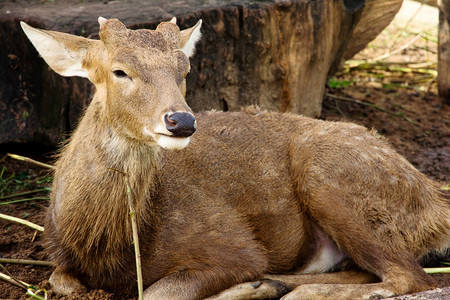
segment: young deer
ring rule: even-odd
[[[392,149],[377,133],[351,123],[327,122],[290,114],[263,112],[252,109],[241,112],[203,112],[194,116],[185,101],[185,77],[189,71],[189,59],[200,34],[201,20],[192,28],[180,31],[175,20],[159,24],[156,30],[128,30],[119,20],[99,18],[101,40],[93,40],[57,32],[36,29],[21,23],[26,34],[50,67],[61,75],[86,77],[96,85],[96,92],[78,127],[59,155],[46,226],[48,248],[57,267],[50,279],[54,292],[65,294],[89,288],[102,288],[122,295],[135,293],[136,281],[133,245],[124,173],[129,176],[138,223],[145,293],[146,299],[195,299],[213,296],[224,299],[279,297],[291,290],[286,299],[301,297],[315,299],[357,299],[421,291],[433,287],[433,283],[418,264],[418,259],[431,250],[450,246],[450,202],[435,185]]]

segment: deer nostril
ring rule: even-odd
[[[177,125],[178,124],[177,121],[171,119],[169,114],[167,114],[164,116],[164,120],[166,124],[166,128],[167,126],[172,127],[173,127]]]
[[[190,113],[175,112],[177,113],[167,114],[164,117],[166,129],[172,133],[174,137],[188,137],[192,135],[196,130],[196,120],[194,116]]]

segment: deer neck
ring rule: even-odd
[[[133,201],[140,233],[151,228],[153,220],[151,196],[156,194],[159,180],[158,153],[157,148],[118,135],[110,125],[105,115],[104,103],[95,97],[68,144],[64,148],[56,165],[55,181],[52,198],[52,219],[62,245],[69,245],[75,252],[86,258],[80,267],[85,270],[113,270],[123,264],[120,253],[124,253],[129,250],[132,244],[132,228],[129,213],[127,186],[127,177]]]
[[[129,177],[131,185],[138,182],[143,185],[142,180],[146,181],[145,186],[152,183],[156,178],[159,169],[158,164],[158,153],[159,147],[155,145],[151,145],[126,136],[117,129],[113,127],[112,122],[108,119],[105,101],[106,91],[100,88],[97,91],[91,103],[69,143],[69,152],[79,152],[75,154],[71,153],[71,157],[79,156],[83,156],[87,164],[95,168],[95,172],[103,172],[102,168],[112,172],[116,171]],[[134,186],[135,190],[138,191],[138,186]]]

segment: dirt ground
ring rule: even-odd
[[[321,118],[328,120],[341,120],[354,122],[377,130],[389,140],[393,147],[421,171],[448,188],[450,181],[450,106],[445,104],[437,95],[435,75],[437,45],[428,37],[436,34],[433,27],[422,32],[419,40],[398,53],[371,65],[365,64],[381,55],[388,54],[409,42],[420,34],[412,29],[398,33],[403,24],[389,28],[364,51],[356,56],[353,62],[348,62],[340,74],[330,79],[330,86],[324,99]],[[24,191],[34,190],[50,185],[51,175],[47,170],[28,163],[17,161],[5,156],[6,152],[13,152],[46,161],[51,161],[50,156],[54,149],[44,149],[28,145],[23,147],[17,146],[0,147],[0,197]],[[48,260],[47,254],[42,244],[42,234],[28,227],[8,221],[0,220],[0,257],[39,260]],[[0,272],[9,273],[19,279],[43,289],[50,289],[48,279],[53,269],[52,267],[11,264],[4,264],[5,269]],[[44,222],[44,212],[48,204],[48,200],[37,200],[0,206],[0,212],[6,214],[26,219],[42,226]],[[27,299],[24,290],[0,280],[0,299]],[[111,299],[115,296],[102,291],[93,291],[65,299]],[[450,287],[450,274],[433,274],[440,287]],[[14,199],[34,197],[48,197],[48,192],[39,192],[25,196],[8,199],[1,198],[0,203]],[[418,72],[418,62],[427,72]],[[56,297],[50,290],[47,295],[52,299]],[[434,261],[431,266],[440,266],[439,262]]]

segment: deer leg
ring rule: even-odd
[[[291,291],[284,284],[284,283],[277,280],[267,279],[262,279],[251,282],[247,282],[236,285],[232,287],[221,292],[221,293],[208,298],[205,300],[227,300],[250,299],[277,299]]]
[[[381,282],[378,277],[370,273],[363,271],[342,271],[339,272],[316,274],[286,275],[266,275],[265,278],[281,281],[288,288],[292,291],[283,296],[282,300],[297,299],[368,299],[371,297],[377,297],[381,298],[393,296],[394,295],[391,291],[373,283]]]
[[[376,234],[373,228],[365,221],[363,213],[353,208],[350,203],[359,200],[351,199],[351,195],[347,195],[342,191],[336,190],[328,191],[325,187],[308,200],[308,212],[327,235],[361,268],[378,276],[382,282],[368,285],[348,285],[341,298],[364,298],[371,293],[378,295],[378,291],[383,291],[382,294],[402,294],[427,290],[434,286],[432,279],[426,274],[406,247],[402,246],[402,242],[388,244],[383,242],[383,238],[388,241],[389,237],[379,237],[380,233]],[[339,295],[343,285],[338,284],[323,287],[322,293],[319,286],[310,286],[311,289],[309,293],[320,292],[320,295],[329,293]],[[303,293],[307,286],[297,288]]]
[[[386,289],[378,284],[306,284],[298,287],[280,299],[285,300],[311,299],[318,300],[344,300],[351,299],[355,300],[366,299],[376,299],[390,297],[396,295],[390,289]]]
[[[238,299],[258,299],[279,298],[302,285],[310,285],[313,283],[330,283],[353,284],[372,283],[380,280],[374,275],[366,272],[352,271],[344,271],[341,272],[318,274],[286,275],[277,275],[267,274],[260,280],[239,284],[221,292],[221,293],[207,299],[213,300]]]
[[[283,275],[276,275],[268,274],[264,276],[264,279],[268,279],[278,281],[283,283],[289,290],[293,290],[301,285],[312,284],[358,284],[375,283],[380,281],[378,277],[370,273],[363,271],[355,271],[344,271],[328,273],[314,274]]]
[[[165,299],[169,300],[184,299],[202,299],[215,294],[231,286],[237,282],[235,276],[223,272],[211,270],[185,270],[176,272],[164,277],[153,284],[144,291],[144,300],[157,299]],[[238,276],[243,276],[243,274],[234,274]],[[281,295],[279,297],[286,293],[287,291]],[[250,278],[250,276],[245,277]]]
[[[315,284],[311,283],[299,285],[283,297],[282,300],[299,299],[338,299],[373,299],[382,298],[426,290],[434,287],[432,283],[425,278],[420,278],[417,274],[409,274],[406,269],[397,273],[398,277],[394,279],[392,274],[386,271],[386,279],[378,283],[367,284],[353,283],[350,284],[324,283]],[[294,284],[291,280],[287,285],[289,287]],[[319,276],[324,274],[316,274]]]
[[[288,275],[278,275],[266,274],[262,280],[261,280],[239,284],[220,293],[220,294],[210,298],[215,300],[222,299],[257,299],[278,298],[302,285],[310,285],[314,283],[318,283],[327,284],[331,283],[350,284],[359,284],[376,282],[380,280],[374,275],[366,272],[354,271],[345,271],[341,272],[314,274]]]
[[[68,295],[72,293],[77,292],[87,291],[87,288],[72,274],[66,271],[61,267],[57,267],[52,274],[49,279],[53,291],[58,294],[64,295]]]

